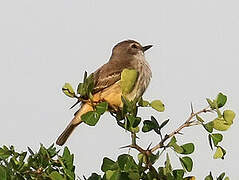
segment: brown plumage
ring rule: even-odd
[[[93,90],[93,100],[97,102],[98,101],[106,101],[112,107],[122,107],[121,95],[122,94],[119,81],[121,76],[121,72],[125,69],[134,69],[138,71],[138,77],[134,87],[132,91],[125,96],[130,100],[132,100],[136,97],[141,97],[147,87],[152,76],[150,68],[144,57],[144,52],[151,47],[151,45],[142,47],[138,42],[131,40],[127,40],[119,43],[113,48],[111,57],[109,61],[94,72],[94,80],[95,86]],[[56,144],[63,145],[66,141],[77,125],[82,124],[81,115],[93,110],[92,106],[88,103],[84,103],[76,114],[72,121],[69,124],[63,132],[57,139]]]

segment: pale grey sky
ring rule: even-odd
[[[84,71],[92,72],[108,60],[113,46],[121,40],[132,39],[139,41],[143,45],[151,44],[155,46],[147,52],[146,56],[153,72],[153,78],[149,87],[144,96],[147,100],[160,99],[166,104],[166,112],[159,114],[154,111],[140,113],[147,119],[152,114],[163,120],[170,117],[170,123],[164,131],[168,133],[178,126],[190,115],[190,102],[194,103],[195,111],[206,106],[205,97],[215,97],[219,91],[228,95],[228,103],[225,108],[232,108],[238,115],[239,99],[238,77],[239,39],[239,3],[235,0],[186,0],[156,1],[109,1],[43,0],[39,1],[27,0],[14,0],[8,1],[0,0],[0,79],[1,83],[0,104],[1,114],[0,145],[16,145],[17,150],[26,150],[27,145],[37,151],[40,142],[48,146],[53,143],[71,119],[75,110],[67,109],[75,102],[63,95],[61,88],[65,82],[69,82],[75,86],[82,80]],[[115,160],[120,153],[127,153],[129,150],[119,150],[119,147],[129,144],[131,135],[118,127],[116,123],[107,113],[94,128],[84,125],[77,128],[66,144],[75,155],[76,174],[88,176],[93,172],[100,172],[100,167],[105,156]],[[207,135],[201,127],[195,127],[183,130],[184,136],[179,137],[180,142],[195,142],[197,151],[193,154],[194,166],[193,174],[200,180],[207,175],[211,169],[216,176],[223,171],[233,180],[238,178],[238,118],[237,117],[233,126],[225,134],[222,146],[227,150],[225,161],[212,159],[213,154],[208,146]],[[159,138],[152,133],[148,133],[145,138],[141,135],[140,144],[145,147],[150,143],[156,144]],[[173,161],[174,167],[181,167],[177,161]],[[134,155],[136,151],[129,152]],[[164,158],[159,163],[163,164]],[[171,158],[175,158],[174,152]]]

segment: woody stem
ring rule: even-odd
[[[150,149],[151,152],[153,152],[160,148],[164,147],[164,145],[165,141],[172,137],[173,136],[180,133],[180,132],[183,128],[188,127],[193,125],[197,125],[199,123],[194,123],[194,121],[192,121],[193,118],[198,115],[202,113],[212,112],[211,111],[208,107],[206,108],[205,108],[195,113],[192,110],[192,112],[188,119],[181,125],[175,130],[169,134],[168,135],[166,134],[162,140],[157,145]]]

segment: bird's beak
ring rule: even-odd
[[[145,46],[142,48],[143,52],[144,52],[151,48],[153,45],[148,45],[146,46]]]

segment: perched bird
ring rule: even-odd
[[[132,100],[141,97],[145,91],[149,84],[152,75],[150,67],[145,58],[144,53],[147,50],[152,47],[152,45],[144,46],[133,40],[127,40],[119,43],[113,48],[111,57],[107,63],[102,66],[93,73],[94,80],[93,99],[94,102],[99,102],[106,101],[110,107],[119,108],[123,106],[122,99],[121,101],[122,91],[120,84],[121,74],[124,69],[133,69],[137,71],[138,75],[133,87],[132,90],[125,95],[127,99]],[[92,104],[87,103],[83,103],[73,119],[66,128],[61,135],[57,138],[56,144],[63,145],[66,141],[77,125],[83,122],[81,116],[86,113],[93,110]]]

